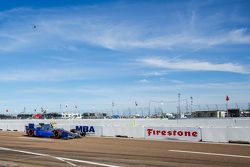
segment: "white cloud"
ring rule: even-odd
[[[246,74],[244,73],[249,73],[249,69],[243,66],[238,64],[228,63],[213,63],[205,61],[196,60],[174,59],[163,59],[156,57],[150,57],[152,58],[147,58],[139,60],[139,62],[143,64],[148,66],[166,69],[178,70],[185,71],[217,71],[228,72],[241,73]]]
[[[39,69],[27,70],[18,70],[2,71],[0,74],[0,81],[38,81],[36,82],[43,81],[57,81],[70,80],[85,79],[86,77],[90,77],[90,73],[93,74],[93,70],[91,73],[89,70],[79,69],[69,69],[64,68],[60,69]]]
[[[154,77],[155,75],[155,77],[159,76],[163,76],[167,74],[167,72],[165,71],[155,71],[153,72],[143,73],[142,76],[150,77]]]
[[[172,82],[170,83],[179,84],[184,84],[184,81],[179,80],[175,80],[173,79],[168,81]]]
[[[71,8],[67,9],[63,8],[47,9],[40,9],[40,15],[28,15],[31,13],[38,13],[33,9],[17,9],[1,14],[5,17],[15,17],[20,18],[20,22],[8,23],[4,25],[0,32],[0,51],[15,51],[18,49],[27,48],[32,49],[31,45],[35,48],[43,47],[54,49],[68,50],[75,51],[79,49],[73,45],[76,43],[88,44],[116,50],[143,48],[158,49],[187,48],[196,49],[218,45],[229,44],[250,44],[250,36],[247,28],[243,28],[228,30],[227,31],[220,29],[213,33],[205,31],[196,33],[196,24],[193,22],[199,22],[202,20],[197,20],[198,16],[194,11],[191,17],[191,23],[181,24],[183,25],[171,25],[172,28],[181,31],[175,31],[171,32],[161,29],[158,33],[155,29],[149,30],[145,29],[145,25],[139,23],[120,21],[112,21],[108,13],[106,17],[88,15],[84,15],[84,13],[79,12],[81,8]],[[71,12],[71,18],[64,14],[65,10]],[[190,26],[192,30],[186,30],[180,27]],[[34,22],[38,25],[36,30],[32,29]],[[152,30],[154,35],[147,35],[152,33]]]
[[[146,79],[142,79],[138,81],[138,83],[142,83],[143,84],[151,82],[150,81]]]

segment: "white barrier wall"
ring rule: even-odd
[[[211,142],[229,142],[229,136],[228,138],[227,128],[201,128],[202,137],[202,141]]]
[[[235,128],[230,127],[226,128],[203,128],[201,129],[202,133],[202,141],[217,142],[249,142],[250,144],[250,128]]]
[[[245,141],[250,143],[250,128],[227,128],[227,133],[229,142],[230,141]]]
[[[25,131],[25,126],[29,123],[35,123],[37,124],[41,122],[46,123],[54,122],[57,123],[57,127],[63,128],[69,130],[70,130],[72,125],[88,126],[101,127],[103,128],[95,135],[102,136],[124,136],[136,138],[145,138],[145,131],[144,127],[159,127],[164,128],[179,127],[187,127],[200,128],[202,141],[217,142],[242,141],[246,141],[250,142],[250,118],[231,118],[227,119],[184,119],[178,120],[156,119],[78,119],[71,120],[73,119],[62,120],[64,119],[44,120],[0,120],[0,129],[5,131],[10,130]]]

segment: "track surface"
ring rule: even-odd
[[[68,140],[49,139],[37,138],[29,138],[23,135],[25,133],[15,132],[0,132],[0,167],[25,166],[25,167],[44,166],[62,167],[65,166],[108,166],[112,167],[117,166],[150,166],[189,167],[224,167],[245,167],[250,166],[250,145],[219,144],[195,143],[186,142],[141,140],[113,138],[86,137],[80,139]]]

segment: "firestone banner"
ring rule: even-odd
[[[151,139],[170,140],[179,140],[196,141],[201,141],[201,129],[198,127],[144,127],[144,137],[147,139]]]

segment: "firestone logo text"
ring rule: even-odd
[[[198,136],[198,132],[196,131],[187,131],[177,130],[179,131],[175,130],[167,130],[169,131],[163,130],[147,129],[147,135],[149,136],[153,135],[154,137],[154,135],[159,136],[159,135],[166,136],[181,136],[192,137],[196,137]]]

